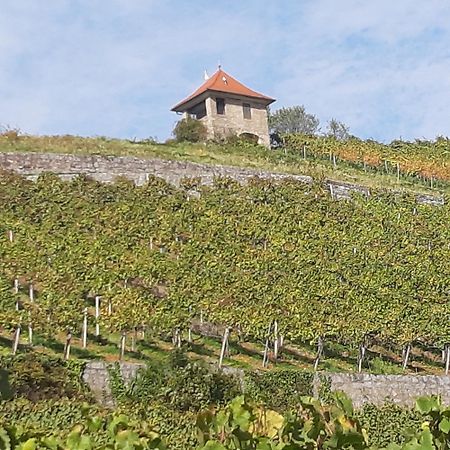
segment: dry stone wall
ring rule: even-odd
[[[114,406],[114,401],[110,387],[110,382],[108,368],[108,364],[103,361],[91,361],[86,364],[83,374],[83,380],[90,389],[92,393],[98,402],[106,406]],[[137,375],[139,370],[145,367],[145,364],[133,363],[127,363],[121,362],[119,365],[120,371],[122,378],[126,384],[130,383]]]
[[[420,375],[384,375],[341,373],[323,373],[315,375],[313,384],[317,395],[320,391],[322,383],[328,383],[332,391],[344,391],[353,401],[354,406],[358,408],[367,403],[381,405],[388,401],[404,406],[413,406],[417,397],[428,395],[440,395],[444,404],[450,405],[450,376]],[[101,403],[107,406],[114,406],[114,401],[111,394],[109,382],[108,364],[102,361],[91,361],[86,364],[83,376],[83,380],[90,388],[96,399]],[[145,365],[138,363],[120,363],[120,369],[124,383],[130,383]],[[223,370],[227,373],[237,376],[245,390],[244,374],[242,370],[230,367],[224,367]]]
[[[450,376],[418,375],[382,375],[364,374],[334,373],[328,375],[331,385],[331,391],[344,391],[353,401],[355,407],[360,407],[366,403],[371,403],[380,405],[388,401],[401,405],[408,406],[412,406],[417,397],[429,395],[440,395],[444,404],[450,405]]]
[[[215,177],[229,177],[243,184],[254,177],[277,181],[289,178],[304,183],[312,183],[312,178],[308,176],[277,173],[222,165],[211,165],[182,161],[166,160],[154,158],[143,158],[88,155],[73,155],[45,153],[0,153],[0,169],[14,171],[30,179],[36,179],[42,172],[52,172],[58,174],[63,180],[69,180],[80,174],[85,174],[100,182],[112,182],[119,176],[125,177],[140,185],[144,184],[149,176],[157,176],[174,185],[179,185],[183,178],[200,178],[203,184],[208,185],[212,183]],[[332,196],[337,199],[350,198],[355,193],[370,195],[368,188],[358,185],[327,180],[326,184]],[[442,204],[442,198],[421,195],[417,199],[419,203]]]

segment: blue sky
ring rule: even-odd
[[[219,60],[226,71],[252,88],[278,99],[273,108],[301,104],[318,116],[324,126],[332,116],[346,123],[354,135],[386,141],[396,139],[433,138],[438,135],[450,135],[450,2],[446,0],[338,0],[59,0],[1,0],[0,17],[0,124],[19,128],[25,133],[96,135],[131,138],[158,137],[161,141],[169,137],[177,116],[169,109],[202,83],[204,68],[213,73]]]

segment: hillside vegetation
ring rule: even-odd
[[[432,142],[426,141],[409,142],[395,141],[388,145],[381,144],[374,141],[364,141],[354,138],[343,141],[328,137],[297,135],[285,135],[283,148],[269,150],[265,148],[237,140],[227,143],[177,143],[173,141],[163,144],[157,144],[153,139],[138,141],[111,139],[102,137],[92,138],[85,138],[73,136],[36,136],[22,135],[17,132],[10,131],[0,134],[0,152],[46,152],[88,155],[109,155],[184,160],[203,163],[229,165],[289,173],[310,175],[317,179],[326,178],[361,184],[374,187],[433,192],[439,191],[447,192],[449,188],[450,172],[450,141],[444,137]]]
[[[334,343],[364,349],[374,344],[401,349],[415,343],[426,349],[443,348],[450,340],[448,300],[450,234],[447,225],[450,218],[450,205],[436,207],[416,204],[412,196],[374,192],[370,198],[355,197],[352,201],[334,201],[320,184],[310,186],[288,181],[276,185],[256,179],[245,187],[227,179],[217,179],[213,187],[202,187],[188,180],[179,190],[154,177],[141,188],[123,180],[111,185],[102,185],[81,176],[68,184],[48,173],[34,183],[13,175],[3,174],[0,179],[0,259],[0,324],[7,333],[14,333],[21,324],[24,334],[30,325],[34,333],[58,340],[68,329],[80,336],[85,308],[91,333],[97,323],[101,333],[116,333],[134,336],[144,330],[154,336],[169,336],[187,332],[193,321],[201,319],[232,328],[232,333],[242,341],[262,343],[283,337],[293,344]],[[95,296],[101,296],[99,316],[94,318]],[[274,321],[278,325],[278,335],[274,336]]]

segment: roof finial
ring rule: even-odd
[[[207,72],[206,68],[204,71],[204,79],[205,81],[209,79],[210,78],[208,73]]]
[[[222,66],[220,60],[218,62],[218,70],[221,70],[222,68]]]

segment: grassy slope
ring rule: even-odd
[[[364,185],[373,188],[380,188],[399,189],[431,194],[444,193],[450,193],[450,185],[442,183],[436,188],[432,188],[416,179],[401,176],[399,181],[395,174],[384,174],[372,172],[366,172],[345,162],[338,162],[336,169],[328,160],[318,159],[303,159],[302,155],[281,150],[268,150],[262,147],[209,144],[195,144],[181,143],[157,144],[150,141],[137,142],[99,137],[95,138],[86,138],[71,136],[18,136],[0,135],[0,152],[23,152],[56,153],[86,155],[131,156],[146,158],[157,158],[188,161],[209,164],[227,165],[286,173],[310,175],[317,179],[329,179]]]

